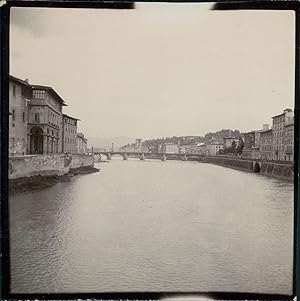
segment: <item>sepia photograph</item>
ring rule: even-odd
[[[296,13],[292,10],[218,10],[215,3],[136,2],[132,7],[121,9],[66,8],[60,7],[10,7],[9,31],[9,103],[8,152],[9,260],[10,294],[142,293],[195,293],[199,292],[257,294],[292,296],[294,291],[294,184],[297,156],[295,149],[295,128],[298,119],[295,104]]]

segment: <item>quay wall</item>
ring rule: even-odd
[[[92,155],[77,154],[73,154],[71,155],[72,159],[70,165],[70,169],[74,169],[82,167],[93,167],[94,165],[94,159]]]
[[[217,156],[206,156],[203,161],[203,162],[208,163],[210,163],[223,166],[228,167],[245,170],[246,171],[251,171],[254,169],[252,168],[253,162],[250,160],[240,160],[236,158],[232,158]]]
[[[226,167],[233,168],[250,172],[254,172],[259,173],[263,175],[281,179],[290,181],[294,181],[294,162],[267,161],[263,161],[254,159],[248,159],[231,157],[219,156],[206,156],[203,160],[203,162],[208,163],[219,165]]]
[[[49,155],[37,155],[15,156],[9,158],[9,162],[8,175],[9,179],[16,179],[37,176],[59,176],[67,173],[71,170],[76,168],[90,166],[92,167],[94,164],[93,160],[93,156],[89,155],[65,154],[53,154]]]
[[[261,174],[281,179],[292,181],[294,180],[294,164],[292,163],[289,164],[285,163],[282,164],[278,163],[266,162],[262,162],[261,168],[260,171]]]

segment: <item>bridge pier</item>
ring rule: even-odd
[[[145,160],[145,154],[143,152],[140,157],[140,160]]]
[[[111,160],[111,153],[107,153],[107,160]]]
[[[128,160],[128,155],[129,154],[125,153],[123,155],[123,160]]]
[[[166,154],[163,154],[161,158],[162,161],[166,161],[167,157],[166,159]]]

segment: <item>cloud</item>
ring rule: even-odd
[[[78,116],[82,120],[80,125],[88,136],[113,136],[148,137],[187,134],[200,134],[225,127],[246,130],[257,129],[272,116],[293,104],[294,76],[294,16],[288,12],[259,11],[223,12],[211,11],[199,5],[148,4],[144,6],[138,5],[136,9],[127,11],[109,10],[40,8],[34,9],[14,8],[12,12],[11,45],[11,73],[17,77],[29,78],[30,82],[53,86],[66,101],[69,106],[64,109],[67,114]]]
[[[45,22],[44,21],[44,17],[46,17],[47,13],[46,9],[32,8],[21,8],[13,7],[11,10],[10,18],[11,26],[15,26],[21,29],[29,32],[33,35],[37,37],[41,37],[47,33],[47,27]]]

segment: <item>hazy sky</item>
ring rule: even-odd
[[[31,8],[12,8],[11,13],[11,39],[10,74],[23,79],[28,78],[31,84],[51,85],[65,100],[68,106],[64,108],[64,112],[80,119],[79,128],[89,137],[106,137],[123,136],[147,138],[180,135],[200,135],[223,128],[239,129],[245,131],[261,128],[263,123],[271,123],[271,116],[281,113],[284,108],[294,108],[294,11],[210,11],[211,4],[139,3],[134,10]]]

